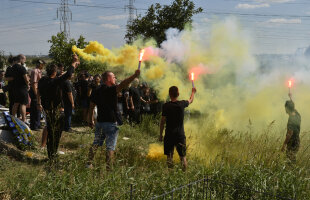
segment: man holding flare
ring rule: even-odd
[[[118,127],[117,127],[119,119],[117,103],[117,94],[125,88],[136,78],[141,74],[139,68],[135,73],[121,82],[120,84],[116,85],[116,79],[115,75],[111,71],[107,71],[102,74],[102,78],[103,84],[97,89],[93,93],[92,98],[91,96],[90,110],[88,118],[89,126],[94,127],[93,112],[96,105],[98,112],[97,121],[95,127],[95,136],[94,141],[92,145],[89,150],[89,155],[87,164],[87,168],[91,168],[93,167],[92,163],[95,153],[99,146],[102,146],[105,140],[106,146],[106,168],[109,172],[112,168],[114,153],[117,141],[118,133]],[[140,67],[141,60],[139,64]]]
[[[163,105],[161,122],[160,123],[160,132],[159,141],[163,141],[163,131],[166,125],[164,140],[164,153],[167,157],[167,162],[168,168],[173,168],[173,155],[175,146],[179,155],[182,165],[184,172],[187,168],[186,151],[186,138],[184,130],[184,109],[190,105],[194,99],[194,94],[196,93],[196,89],[194,86],[194,73],[191,74],[192,84],[192,91],[189,100],[178,100],[179,92],[178,88],[175,86],[169,87],[169,95],[171,100]]]
[[[286,113],[290,116],[289,117],[287,125],[287,132],[285,140],[281,149],[284,152],[286,149],[286,154],[288,159],[293,163],[297,162],[296,161],[296,155],[299,149],[300,145],[300,140],[299,135],[300,131],[301,117],[297,110],[295,109],[295,105],[292,99],[291,89],[292,85],[292,79],[288,81],[289,92],[289,96],[290,100],[286,101],[285,106]]]

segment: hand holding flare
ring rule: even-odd
[[[138,70],[140,70],[142,60],[144,53],[145,50],[143,48],[140,52],[140,56],[139,61]]]

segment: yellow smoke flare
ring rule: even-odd
[[[78,54],[79,56],[88,61],[98,61],[103,63],[107,63],[108,65],[112,67],[119,66],[125,66],[124,70],[128,71],[132,71],[137,68],[137,60],[139,53],[137,46],[124,45],[122,48],[113,51],[106,48],[101,44],[96,41],[90,41],[88,45],[83,49],[80,49],[75,46],[72,47],[72,51]]]
[[[150,144],[149,147],[148,155],[146,157],[151,160],[158,161],[165,161],[167,158],[165,154],[164,156],[164,148],[162,144],[154,143],[152,144]],[[179,162],[179,160],[177,152],[175,150],[173,160],[175,162]]]

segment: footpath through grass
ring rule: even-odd
[[[105,149],[97,152],[94,163],[94,169],[85,168],[89,147],[95,135],[87,128],[77,133],[68,133],[64,132],[61,141],[60,150],[64,151],[66,155],[60,155],[58,163],[54,164],[47,162],[36,165],[29,163],[16,161],[4,155],[0,155],[0,199],[128,199],[125,193],[129,191],[131,183],[139,194],[134,199],[146,199],[155,195],[159,195],[176,187],[207,176],[212,179],[219,180],[241,187],[274,193],[289,198],[310,199],[310,175],[309,152],[306,144],[310,144],[310,140],[306,132],[302,134],[302,147],[298,156],[298,161],[296,165],[289,165],[279,149],[281,140],[272,133],[273,131],[268,128],[260,135],[254,136],[250,133],[241,133],[235,134],[229,131],[201,130],[204,139],[199,144],[207,146],[201,149],[205,154],[190,153],[188,171],[184,173],[178,163],[173,170],[167,169],[165,160],[154,160],[147,158],[149,144],[157,142],[158,134],[158,121],[146,118],[140,126],[132,127],[128,125],[123,125],[120,130],[115,158],[114,170],[108,174],[105,169]],[[40,140],[40,133],[35,133],[36,139]],[[35,150],[38,155],[46,152]]]

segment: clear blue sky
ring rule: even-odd
[[[194,17],[194,23],[209,28],[211,19],[223,19],[228,17],[235,16],[239,19],[244,29],[248,30],[252,36],[255,48],[255,53],[294,53],[297,48],[309,47],[310,41],[310,0],[193,0],[196,5],[203,8],[204,12]],[[11,53],[16,54],[20,53],[29,54],[47,54],[50,46],[47,41],[51,36],[56,34],[60,30],[59,23],[56,12],[59,6],[60,0],[0,0],[0,50],[4,50],[6,54]],[[96,40],[102,43],[109,48],[118,47],[125,43],[124,38],[128,16],[128,10],[124,9],[130,0],[76,0],[76,5],[70,5],[73,19],[70,23],[71,33],[71,37],[77,38],[81,34],[86,37],[86,41]],[[170,4],[173,0],[135,0],[134,5],[137,9],[137,14],[144,14],[145,10],[153,3]],[[74,0],[69,0],[69,3],[73,4]]]

